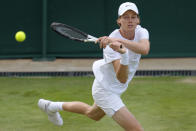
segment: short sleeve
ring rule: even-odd
[[[103,55],[106,63],[110,63],[115,60],[122,58],[121,57],[120,53],[119,53],[115,51],[111,48],[108,46],[103,50]]]
[[[143,28],[144,29],[140,29],[138,32],[139,40],[144,39],[149,39],[149,33],[147,29]]]

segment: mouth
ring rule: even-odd
[[[131,25],[128,25],[129,28],[133,28],[135,26]]]

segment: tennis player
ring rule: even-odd
[[[126,131],[144,131],[140,124],[133,115],[127,108],[121,99],[121,94],[127,90],[128,85],[131,81],[138,67],[141,55],[147,55],[149,51],[150,47],[149,36],[147,29],[143,28],[139,25],[140,23],[139,14],[137,6],[133,3],[129,2],[124,2],[126,3],[121,4],[118,11],[118,16],[117,23],[120,28],[115,30],[108,36],[100,37],[97,42],[99,42],[101,48],[104,48],[103,51],[104,58],[100,60],[94,62],[93,66],[93,70],[95,78],[92,88],[92,95],[95,103],[91,106],[85,103],[81,102],[53,102],[48,100],[40,99],[38,103],[39,108],[47,113],[48,117],[50,121],[57,125],[62,125],[63,121],[59,113],[62,110],[81,114],[85,115],[90,118],[97,121],[101,119],[105,114],[112,118]]]

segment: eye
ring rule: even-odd
[[[129,19],[129,16],[125,16],[122,18],[126,19]]]

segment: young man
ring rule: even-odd
[[[120,97],[123,92],[125,92],[136,71],[138,67],[141,54],[148,54],[150,47],[149,36],[148,31],[140,26],[139,12],[135,4],[130,2],[126,2],[121,4],[118,11],[118,16],[117,22],[121,29],[117,29],[112,32],[109,37],[105,36],[98,39],[101,48],[103,48],[104,55],[104,59],[99,60],[93,63],[93,70],[95,78],[92,88],[92,95],[95,103],[91,106],[85,103],[81,102],[54,102],[42,99],[39,100],[38,105],[40,109],[47,113],[48,117],[50,121],[57,125],[62,125],[63,121],[60,116],[59,111],[67,111],[82,114],[96,121],[101,119],[105,114],[113,118],[124,130],[129,131],[143,131],[142,127],[132,114],[126,107],[122,101]]]

